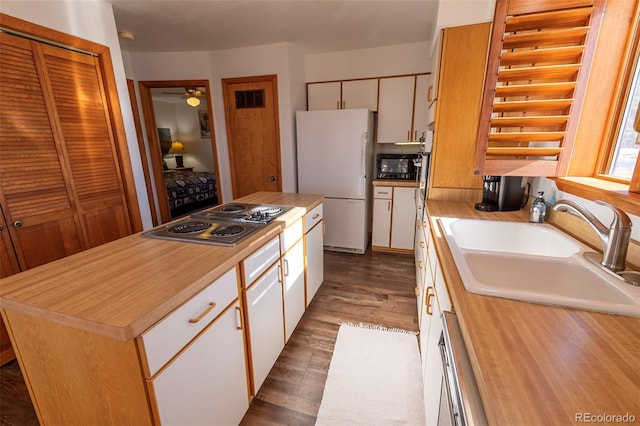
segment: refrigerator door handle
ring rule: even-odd
[[[366,180],[366,157],[368,138],[367,132],[364,132],[363,134],[361,150],[361,177]]]

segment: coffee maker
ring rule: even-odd
[[[482,203],[475,203],[475,209],[483,211],[515,211],[521,209],[526,205],[529,193],[529,183],[523,186],[522,182],[523,178],[518,176],[497,176],[485,175],[483,178],[483,192]],[[525,198],[525,186],[527,189]]]

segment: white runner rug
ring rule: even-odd
[[[316,422],[318,426],[331,425],[424,425],[425,421],[421,364],[417,339],[414,333],[398,330],[389,330],[382,327],[357,326],[342,324],[339,330]]]

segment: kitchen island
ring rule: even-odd
[[[579,423],[640,423],[640,318],[634,318],[472,294],[465,289],[437,220],[438,216],[495,220],[527,221],[527,212],[480,212],[473,209],[472,203],[429,200],[426,204],[437,253],[453,308],[457,314],[488,422],[493,425],[559,425]],[[506,234],[495,238],[509,238]]]
[[[151,384],[167,367],[158,372],[148,365],[148,346],[141,336],[156,324],[163,322],[187,302],[210,288],[216,291],[228,282],[229,301],[218,307],[213,302],[210,308],[222,314],[226,312],[235,320],[238,311],[238,328],[244,329],[241,262],[294,225],[304,221],[306,214],[322,204],[324,197],[317,195],[262,192],[241,198],[239,202],[295,206],[234,247],[226,247],[144,238],[136,234],[12,276],[0,281],[0,304],[24,377],[41,424],[159,424],[157,401]],[[246,404],[250,396],[249,373],[236,378],[245,389]],[[244,366],[251,356],[245,352],[238,357]]]

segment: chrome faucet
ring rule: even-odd
[[[579,204],[568,200],[558,200],[553,206],[553,210],[562,212],[569,211],[573,212],[586,221],[596,232],[602,243],[603,249],[603,254],[600,265],[614,272],[624,271],[625,267],[627,251],[630,239],[632,223],[628,215],[622,210],[608,203],[598,200],[594,201],[598,204],[606,206],[612,209],[614,213],[614,217],[609,229],[605,226],[590,212],[585,208]]]

